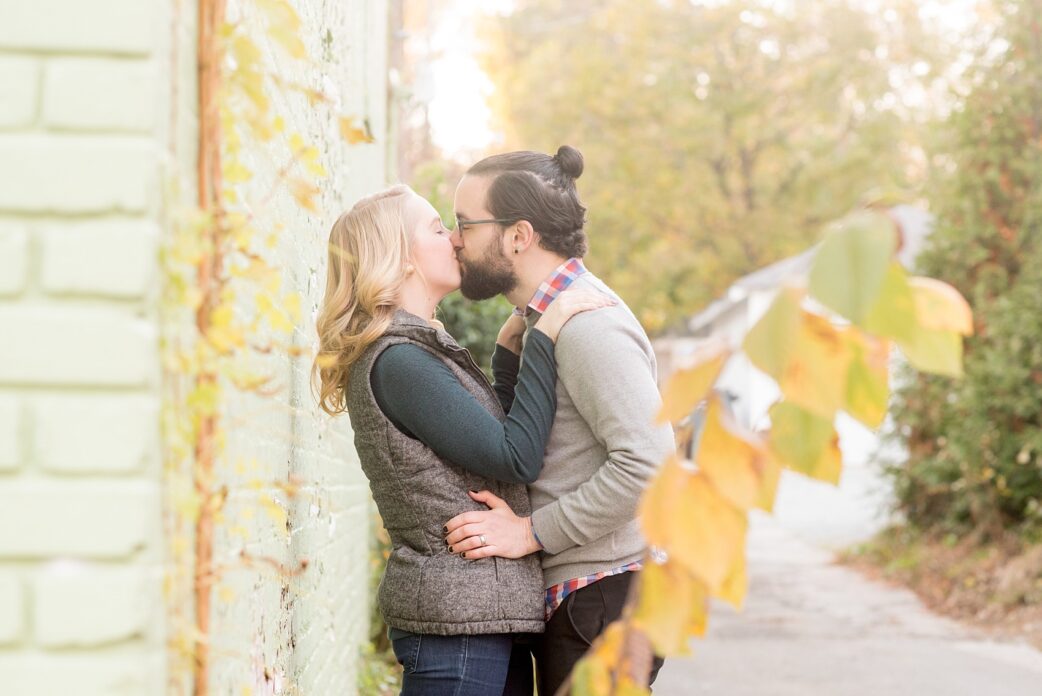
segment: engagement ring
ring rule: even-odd
[[[482,546],[486,546],[486,537],[483,535],[479,535],[479,540]]]

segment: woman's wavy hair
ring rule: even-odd
[[[352,367],[371,344],[386,332],[399,305],[406,267],[409,262],[409,236],[406,205],[413,192],[408,186],[398,185],[360,200],[333,224],[329,238],[326,292],[316,323],[319,343],[317,355],[312,367],[312,379],[320,407],[332,416],[346,411],[347,381]]]

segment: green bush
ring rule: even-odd
[[[958,380],[907,374],[896,396],[894,416],[909,454],[908,462],[892,467],[899,507],[913,525],[959,532],[974,528],[989,537],[1010,529],[1033,538],[1042,530],[1042,196],[1042,42],[1033,34],[1042,15],[1042,0],[1017,0],[999,5],[1004,18],[998,34],[1008,45],[999,55],[981,56],[971,80],[973,88],[945,127],[948,143],[933,155],[939,172],[930,198],[938,224],[919,262],[923,273],[945,280],[959,289],[974,308],[976,334],[966,341],[965,378]]]
[[[369,638],[360,651],[358,666],[358,693],[362,696],[392,696],[400,691],[402,670],[393,653],[386,627],[376,601],[377,593],[392,547],[390,538],[383,525],[382,520],[374,507],[370,526],[375,531],[369,540]]]
[[[458,293],[453,293],[439,305],[438,316],[445,326],[447,332],[471,352],[478,365],[489,375],[491,359],[499,329],[513,310],[508,301],[501,297],[481,302],[473,302],[465,299]]]

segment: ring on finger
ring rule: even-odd
[[[485,546],[487,544],[485,535],[481,535],[480,534],[479,539],[481,546]]]

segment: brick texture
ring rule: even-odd
[[[184,636],[176,619],[191,619],[192,606],[169,605],[161,583],[174,549],[192,543],[181,535],[164,538],[164,505],[189,513],[194,500],[163,475],[160,429],[165,399],[185,398],[161,389],[160,323],[163,282],[159,256],[174,222],[191,217],[196,128],[193,0],[0,0],[0,614],[0,692],[5,696],[151,696],[187,692],[167,646]],[[329,420],[310,398],[307,355],[314,328],[307,317],[292,338],[300,355],[275,352],[267,358],[278,390],[273,397],[230,392],[222,417],[225,439],[219,470],[230,491],[215,533],[216,561],[221,567],[213,604],[211,693],[355,694],[356,660],[367,622],[369,498],[345,418]],[[387,7],[377,0],[291,0],[303,18],[302,35],[318,61],[285,78],[329,90],[332,103],[372,123],[378,143],[346,146],[334,120],[299,94],[275,100],[290,132],[304,132],[322,153],[331,176],[321,183],[321,214],[311,214],[281,194],[264,206],[262,226],[276,221],[288,229],[275,252],[286,289],[296,290],[311,310],[320,302],[327,226],[348,201],[385,186]],[[277,163],[244,142],[243,160],[258,175],[238,190],[242,201],[265,198]],[[260,40],[266,61],[291,71],[269,40]],[[293,497],[271,484],[293,477],[297,490]],[[250,338],[280,346],[286,337],[260,334]],[[243,552],[262,560],[244,564]],[[294,571],[280,576],[275,563]],[[240,309],[251,311],[248,292]]]

